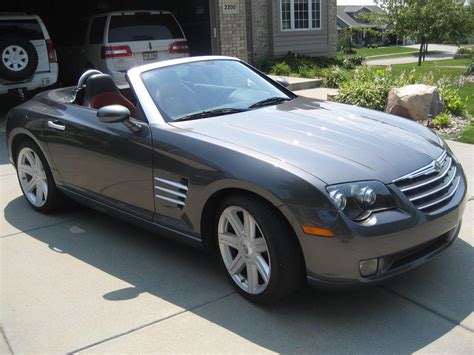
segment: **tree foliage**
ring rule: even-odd
[[[421,56],[427,42],[451,42],[460,43],[468,37],[472,35],[474,31],[474,8],[469,5],[465,5],[463,1],[449,0],[379,0],[378,3],[385,11],[374,15],[373,21],[389,26],[393,32],[401,36],[411,36],[416,38],[420,43],[420,59],[419,63],[421,64]]]

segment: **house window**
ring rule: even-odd
[[[281,14],[281,26],[282,30],[302,30],[317,29],[321,28],[321,0],[280,0],[281,8],[280,6]]]

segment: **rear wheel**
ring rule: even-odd
[[[228,277],[235,289],[246,298],[253,302],[268,302],[282,297],[291,293],[301,285],[303,273],[301,257],[298,246],[289,229],[272,207],[255,198],[236,196],[225,200],[218,212],[219,217],[215,227],[217,234],[217,245],[220,259]]]
[[[48,213],[54,211],[61,204],[62,199],[57,189],[50,171],[48,164],[38,146],[30,140],[21,142],[17,150],[16,163],[18,179],[23,193],[29,204],[36,210],[43,213]]]

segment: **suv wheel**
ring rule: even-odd
[[[0,78],[11,81],[20,81],[28,78],[33,75],[38,65],[38,55],[35,48],[30,41],[20,38],[15,38],[5,37],[0,39]]]

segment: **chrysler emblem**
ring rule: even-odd
[[[436,161],[435,160],[434,168],[436,172],[440,172],[442,168],[442,164],[440,162]]]

